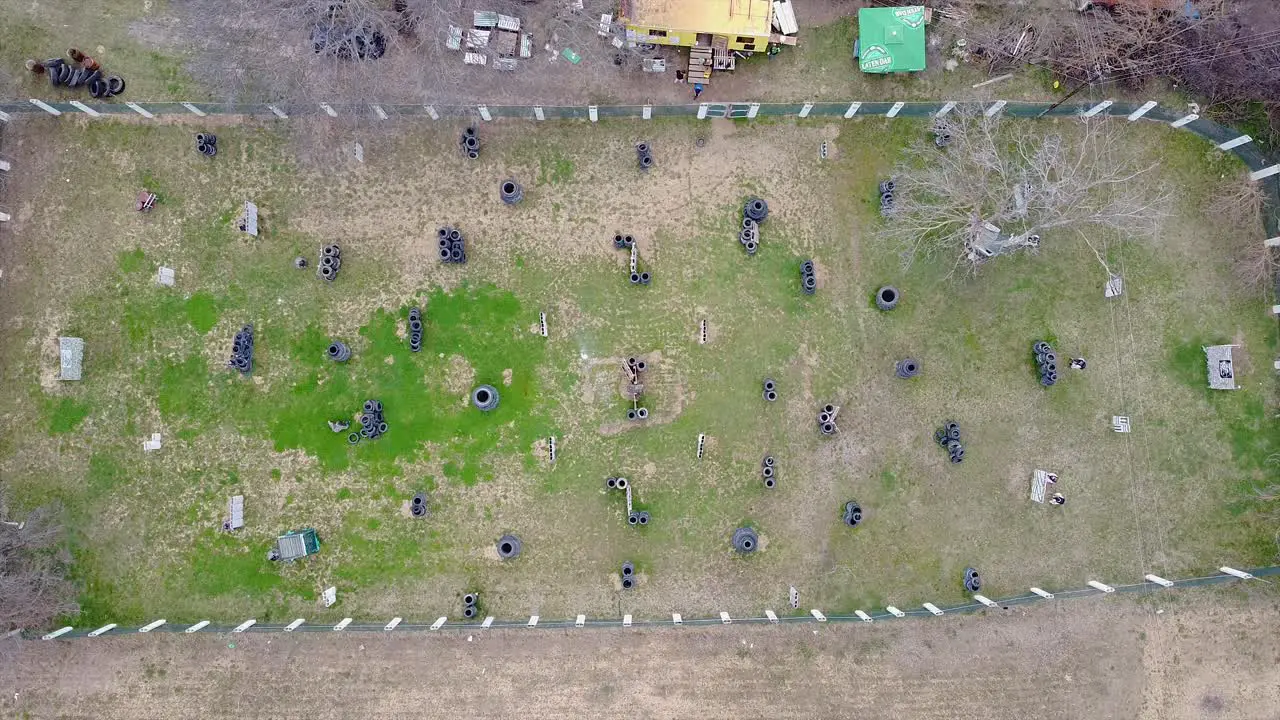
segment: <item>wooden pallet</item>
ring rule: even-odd
[[[709,84],[712,69],[713,55],[712,49],[708,47],[696,47],[690,47],[690,52],[687,77],[687,82],[694,83]]]

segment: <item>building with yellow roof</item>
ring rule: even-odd
[[[620,17],[626,28],[628,39],[634,42],[678,46],[711,48],[723,52],[738,50],[748,52],[765,51],[770,40],[773,8],[771,0],[621,0]]]

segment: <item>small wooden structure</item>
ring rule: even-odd
[[[157,198],[157,194],[144,190],[140,190],[136,198],[135,210],[139,212],[149,212],[155,205]]]

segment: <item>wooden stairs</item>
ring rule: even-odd
[[[690,48],[689,62],[687,74],[687,82],[691,84],[699,83],[705,85],[709,84],[712,71],[713,57],[713,51],[711,47],[701,46],[694,46]]]

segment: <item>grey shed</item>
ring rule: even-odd
[[[66,381],[78,381],[82,379],[82,365],[84,353],[84,342],[83,338],[65,337],[59,337],[60,361],[60,379]]]
[[[295,534],[282,536],[278,538],[278,547],[281,560],[288,561],[303,557],[308,554],[303,537],[304,536]]]

